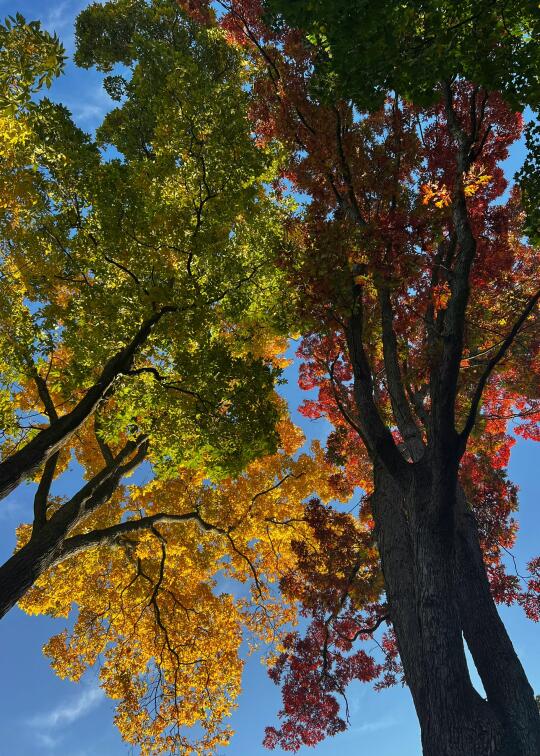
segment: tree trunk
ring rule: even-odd
[[[418,712],[421,729],[424,756],[490,756],[501,753],[502,729],[492,710],[474,688],[470,679],[464,648],[460,618],[455,592],[455,567],[453,525],[431,499],[431,487],[422,481],[409,495],[413,498],[409,505],[411,536],[416,584],[416,610],[420,626],[421,644],[425,670],[423,707]]]
[[[460,488],[458,494],[456,522],[457,593],[464,636],[485,689],[488,700],[504,728],[510,752],[524,756],[538,756],[540,752],[540,717],[534,694],[493,600],[482,556],[475,516],[468,508],[463,492]]]
[[[429,495],[421,485],[404,495],[384,468],[376,465],[374,493],[371,500],[389,607],[407,682],[411,690],[421,729],[424,756],[538,756],[539,717],[532,692],[491,598],[476,531],[471,525],[471,516],[461,516],[456,530],[430,516],[429,500],[422,505],[422,499]],[[464,654],[462,629],[484,683],[488,700],[483,700],[472,685]]]
[[[400,490],[382,465],[375,465],[375,489],[370,499],[371,507],[375,523],[375,533],[380,555],[390,616],[396,635],[400,657],[406,672],[407,681],[417,708],[423,708],[426,697],[423,685],[424,677],[424,663],[422,651],[420,627],[416,610],[416,589],[413,567],[414,563],[404,499]]]

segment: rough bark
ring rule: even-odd
[[[451,556],[453,535],[434,525],[418,502],[425,493],[412,489],[405,495],[382,466],[376,466],[375,487],[372,505],[391,618],[396,634],[401,659],[420,723],[424,756],[506,756],[503,746],[503,729],[491,708],[479,695],[472,686],[465,658],[459,614],[454,592],[454,561]]]
[[[532,690],[491,597],[474,518],[467,508],[462,492],[458,489],[455,529],[452,523],[436,521],[429,515],[429,503],[422,505],[422,500],[431,491],[424,481],[404,493],[383,465],[375,464],[375,490],[371,501],[390,613],[407,682],[411,691],[421,728],[423,756],[532,756],[540,753],[540,719]],[[482,699],[472,685],[464,653],[462,631],[486,690],[487,700]]]
[[[416,590],[413,566],[414,562],[405,503],[400,490],[382,465],[375,465],[375,489],[370,499],[371,507],[375,523],[375,531],[385,584],[390,617],[395,631],[401,660],[406,673],[406,677],[416,706],[421,708],[425,705],[426,695],[423,682],[425,676],[421,642],[421,630],[416,609]]]
[[[464,650],[459,611],[455,594],[454,549],[453,528],[444,511],[430,501],[430,489],[421,484],[411,494],[414,498],[410,508],[413,513],[410,520],[417,595],[416,608],[419,620],[424,664],[426,697],[424,708],[418,714],[421,726],[424,756],[479,756],[501,753],[502,729],[491,709],[475,690],[470,679]]]
[[[509,752],[525,756],[535,756],[540,753],[540,718],[533,691],[492,598],[482,556],[475,517],[467,505],[463,491],[459,490],[456,524],[457,594],[464,636],[483,684],[489,702],[503,726]]]
[[[25,594],[45,571],[53,565],[59,553],[62,542],[62,528],[45,527],[0,567],[0,617],[4,616]]]

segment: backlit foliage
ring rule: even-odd
[[[113,73],[104,83],[115,104],[93,138],[79,129],[65,108],[46,99],[31,103],[28,97],[60,69],[63,54],[56,40],[19,20],[0,29],[2,82],[8,102],[1,112],[0,179],[2,183],[0,287],[2,470],[44,441],[42,449],[6,485],[3,495],[24,478],[36,481],[33,523],[20,527],[17,552],[0,568],[3,613],[18,599],[26,612],[68,616],[74,602],[78,608],[74,632],[53,637],[46,647],[57,673],[75,680],[97,660],[104,690],[118,702],[117,723],[124,738],[146,753],[208,753],[231,738],[226,722],[240,690],[242,638],[278,645],[282,626],[295,619],[295,609],[277,600],[277,578],[295,564],[288,531],[306,532],[301,501],[316,490],[326,501],[332,497],[330,469],[319,447],[293,460],[302,438],[286,419],[273,387],[283,365],[284,337],[292,300],[282,298],[283,275],[274,260],[283,242],[283,220],[292,208],[269,191],[281,149],[277,141],[264,147],[255,143],[248,118],[249,96],[243,58],[218,29],[199,29],[171,1],[116,3],[92,7],[78,20],[79,64],[111,70],[121,61],[122,76]],[[84,479],[74,496],[62,496],[62,474],[77,463]],[[137,478],[148,482],[130,486],[128,476],[144,461]]]
[[[492,594],[497,601],[522,603],[531,619],[538,619],[536,560],[530,563],[531,576],[527,586],[507,572],[502,558],[515,539],[516,491],[506,476],[513,431],[527,438],[536,438],[539,407],[536,320],[538,249],[523,237],[524,215],[516,187],[510,191],[501,165],[522,133],[522,118],[494,88],[501,89],[512,102],[537,101],[537,77],[525,52],[533,43],[528,31],[537,23],[537,14],[518,2],[504,34],[501,29],[503,10],[497,3],[468,17],[467,4],[424,4],[417,14],[413,3],[369,5],[357,3],[252,2],[248,0],[222,1],[216,16],[207,2],[180,3],[206,24],[219,24],[252,60],[252,120],[261,144],[278,138],[290,151],[282,172],[283,186],[307,199],[301,213],[288,223],[290,243],[281,261],[300,304],[296,315],[304,337],[296,356],[300,359],[300,387],[318,392],[300,408],[307,418],[325,417],[334,425],[325,450],[328,459],[341,466],[349,485],[360,485],[369,495],[373,490],[373,463],[378,451],[366,441],[371,416],[357,402],[362,390],[407,462],[414,458],[414,437],[424,449],[435,443],[433,405],[442,356],[453,339],[464,339],[455,385],[456,432],[468,440],[459,475],[477,523]],[[402,677],[394,635],[384,635],[382,665],[364,656],[355,666],[352,638],[367,638],[386,613],[375,592],[351,594],[330,577],[332,565],[349,552],[350,575],[355,563],[348,545],[332,530],[332,560],[303,560],[296,581],[283,583],[283,591],[300,599],[313,622],[305,637],[291,635],[272,675],[284,687],[281,728],[269,728],[265,744],[295,750],[346,727],[338,701],[350,679],[379,679],[378,685],[391,684]],[[456,237],[460,195],[475,244],[474,261],[467,275],[466,312],[456,317],[462,251]],[[467,23],[484,23],[492,11],[496,43],[490,63],[477,54],[478,35],[468,36]],[[354,370],[350,356],[353,318],[366,360]],[[321,540],[332,517],[315,506]],[[460,140],[471,134],[468,155],[458,164]],[[370,522],[370,495],[361,504],[361,520]],[[422,52],[406,57],[415,34]],[[375,558],[371,580],[376,581],[378,566]],[[337,615],[334,588],[342,602]],[[449,23],[455,13],[464,23]],[[479,84],[464,81],[463,71]],[[340,616],[348,629],[340,633]],[[422,38],[428,25],[433,36]],[[396,44],[394,53],[380,52]]]
[[[517,492],[506,474],[514,433],[538,438],[537,248],[523,234],[525,219],[518,189],[509,190],[501,167],[522,132],[522,116],[511,107],[535,90],[527,35],[536,23],[519,2],[492,67],[474,59],[460,32],[426,48],[420,77],[420,57],[365,84],[331,67],[332,51],[348,44],[317,24],[320,3],[289,4],[309,25],[307,36],[256,0],[179,1],[116,0],[85,9],[77,21],[77,64],[106,72],[105,87],[115,104],[93,138],[79,130],[65,109],[46,100],[28,105],[45,65],[12,29],[0,29],[5,57],[14,72],[20,58],[25,74],[15,78],[0,143],[0,180],[6,188],[0,218],[4,237],[0,274],[1,415],[4,432],[1,467],[77,415],[68,432],[24,469],[38,484],[34,522],[19,529],[19,549],[4,567],[33,559],[41,566],[17,597],[26,612],[76,618],[74,628],[52,638],[45,649],[59,675],[76,680],[97,662],[103,688],[117,703],[116,721],[123,737],[146,753],[210,754],[231,739],[228,721],[241,688],[242,643],[266,645],[271,677],[284,691],[280,728],[268,727],[264,744],[293,751],[346,729],[348,683],[360,679],[381,688],[409,678],[376,545],[384,529],[376,519],[377,471],[390,469],[402,509],[402,541],[421,562],[417,507],[441,504],[419,495],[456,465],[448,491],[463,493],[463,508],[449,530],[458,532],[461,516],[474,524],[488,602],[520,603],[529,617],[538,621],[539,559],[531,560],[526,586],[506,570],[503,556],[515,541]],[[326,418],[333,426],[325,447],[299,454],[302,439],[273,390],[285,362],[286,335],[299,332],[300,388],[316,392],[300,406],[306,418]],[[407,43],[424,34],[409,4],[382,4],[375,17],[403,26]],[[51,485],[76,459],[87,482],[73,497],[57,496]],[[424,592],[415,583],[418,626],[440,602],[454,610],[459,596]],[[453,3],[426,4],[426,16],[441,30],[454,16]],[[532,164],[526,167],[525,208],[534,219]],[[56,49],[47,69],[56,72],[63,56],[55,41],[43,36],[40,44]],[[343,512],[328,506],[331,499],[346,501],[360,488],[363,496]],[[402,565],[419,581],[425,573],[414,561]],[[364,646],[381,627],[376,655]],[[382,63],[369,43],[367,67]],[[449,64],[460,70],[447,81],[440,80]],[[304,632],[295,628],[299,615],[310,623]],[[523,78],[504,73],[503,60]],[[140,463],[137,482],[126,480]],[[290,189],[306,202],[295,206]],[[411,69],[419,79],[405,87]],[[507,99],[488,85],[498,82]],[[478,85],[464,79],[476,71]]]
[[[114,47],[114,29],[135,10],[136,4],[111,4],[82,16],[104,40],[93,46],[93,58],[79,51],[80,62],[106,67],[121,59],[128,70],[107,87],[120,102],[105,118],[95,141],[76,127],[66,109],[45,99],[30,110],[4,111],[9,127],[3,130],[0,180],[11,189],[3,195],[2,231],[4,235],[0,295],[5,427],[4,457],[36,434],[44,407],[36,387],[36,375],[43,380],[60,417],[73,409],[96,379],[105,362],[136,335],[144,322],[157,316],[130,366],[119,369],[108,401],[100,407],[100,435],[109,444],[141,432],[152,437],[152,459],[204,467],[218,476],[275,447],[275,405],[269,397],[278,366],[273,364],[272,346],[285,321],[286,309],[279,295],[279,273],[271,262],[281,238],[280,222],[285,211],[263,187],[273,174],[277,147],[262,150],[253,144],[246,116],[248,101],[241,57],[226,44],[221,31],[195,29],[172,2],[140,3],[131,39],[124,36],[122,54]],[[84,23],[81,19],[79,33],[84,52]]]
[[[304,512],[303,500],[315,491],[327,502],[335,493],[329,482],[333,470],[316,443],[310,453],[292,457],[303,437],[285,420],[280,426],[282,444],[288,450],[252,463],[241,477],[210,486],[199,472],[179,468],[169,480],[119,488],[112,502],[71,533],[64,545],[68,557],[41,577],[20,604],[26,612],[68,617],[75,603],[77,612],[74,628],[52,638],[44,649],[58,674],[76,681],[91,664],[99,663],[101,685],[109,697],[118,700],[115,721],[126,741],[140,746],[142,753],[212,753],[217,746],[227,744],[232,734],[227,722],[241,688],[243,661],[239,649],[244,638],[252,647],[262,641],[272,654],[281,651],[284,629],[297,620],[295,602],[284,603],[277,591],[278,582],[294,575],[298,558],[296,542],[304,542],[309,550],[315,528]],[[21,528],[18,537],[26,539],[29,528]]]

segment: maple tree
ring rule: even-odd
[[[10,216],[12,226],[23,211],[31,206],[35,200],[35,195],[32,191],[31,150],[29,144],[31,129],[27,121],[21,114],[34,108],[32,96],[37,94],[44,84],[50,86],[54,77],[60,74],[64,61],[63,50],[57,38],[41,30],[38,22],[27,23],[22,16],[18,15],[14,18],[8,18],[0,28],[0,155],[2,162],[0,211],[3,224]]]
[[[518,0],[510,5],[501,0],[463,0],[436,2],[432,0],[406,0],[398,4],[385,0],[374,6],[365,0],[267,0],[264,4],[273,23],[285,23],[302,30],[304,38],[310,43],[317,72],[316,83],[320,91],[330,88],[336,93],[352,99],[359,107],[371,109],[384,103],[388,92],[396,91],[406,99],[420,105],[433,104],[438,98],[437,92],[440,82],[458,76],[504,94],[506,100],[519,107],[527,104],[534,108],[538,107],[540,95],[538,36],[540,20],[538,9],[526,0]]]
[[[79,63],[109,69],[121,59],[124,69],[106,79],[105,87],[121,104],[107,115],[94,141],[76,127],[65,107],[30,98],[62,68],[63,52],[58,40],[18,16],[0,28],[4,131],[0,159],[3,193],[0,287],[0,338],[2,346],[2,495],[24,481],[35,481],[33,522],[20,526],[16,551],[0,568],[0,610],[3,615],[16,601],[27,612],[67,617],[76,603],[78,615],[72,632],[53,637],[45,648],[57,673],[75,680],[100,658],[102,687],[119,702],[116,720],[123,737],[146,753],[209,753],[231,738],[226,722],[240,690],[242,637],[277,644],[281,626],[295,619],[295,610],[275,597],[271,584],[294,566],[288,528],[308,534],[300,502],[315,490],[326,500],[333,497],[332,468],[317,445],[309,455],[294,456],[302,437],[285,418],[283,404],[272,390],[281,367],[287,306],[280,293],[282,275],[272,262],[283,236],[281,222],[288,208],[265,188],[275,175],[277,144],[268,149],[255,145],[246,115],[248,100],[242,59],[219,31],[196,28],[172,2],[139,3],[136,25],[129,25],[133,3],[90,9],[79,21]],[[66,495],[63,476],[76,462],[83,478],[80,489]],[[142,464],[137,485],[126,480]]]
[[[399,4],[383,1],[374,6],[363,0],[317,0],[311,3],[298,0],[266,0],[267,17],[275,24],[289,23],[302,29],[311,49],[313,67],[310,86],[318,95],[349,98],[362,110],[371,110],[382,105],[388,93],[393,91],[418,105],[433,104],[439,96],[441,82],[459,77],[500,93],[511,106],[520,110],[527,106],[537,111],[540,104],[540,55],[537,41],[540,31],[540,11],[527,0],[518,0],[510,5],[503,1],[463,0],[436,3],[429,0],[407,0]],[[533,120],[526,127],[527,156],[519,176],[522,205],[528,216],[523,228],[531,240],[538,240],[540,195],[538,183],[538,170],[540,147],[538,124]]]
[[[281,241],[281,218],[288,209],[263,188],[273,175],[276,150],[257,147],[250,135],[242,58],[226,44],[222,31],[197,29],[172,2],[141,4],[137,24],[118,51],[107,28],[122,20],[122,7],[101,21],[104,43],[93,46],[94,60],[80,50],[80,64],[110,66],[120,58],[124,64],[123,77],[111,76],[104,85],[121,103],[106,116],[93,141],[75,125],[66,109],[45,99],[32,103],[31,92],[57,73],[64,57],[58,41],[18,17],[2,28],[2,78],[7,105],[3,112],[15,137],[4,137],[1,163],[2,183],[13,187],[2,209],[2,255],[0,279],[2,437],[1,488],[3,496],[26,479],[36,481],[32,537],[0,569],[1,612],[7,611],[62,552],[64,541],[102,507],[114,509],[121,480],[145,460],[159,479],[167,479],[179,464],[198,470],[214,480],[242,471],[250,460],[276,450],[276,422],[282,411],[273,392],[282,344],[278,338],[287,310],[279,295],[280,274],[271,261]],[[72,497],[56,497],[54,487],[74,457],[82,467],[85,483]]]
[[[505,571],[501,552],[514,542],[517,493],[505,473],[514,431],[532,439],[538,415],[535,248],[523,238],[524,222],[533,240],[536,186],[534,129],[522,183],[526,222],[517,190],[507,194],[501,164],[523,125],[513,106],[535,102],[533,22],[526,5],[478,4],[486,56],[471,46],[469,3],[423,3],[427,26],[417,24],[418,3],[380,4],[371,19],[388,29],[391,55],[364,26],[367,55],[346,78],[362,26],[337,13],[339,3],[271,3],[288,17],[271,20],[263,4],[246,0],[219,3],[219,18],[206,2],[183,2],[191,21],[171,2],[118,1],[92,6],[79,17],[77,62],[106,72],[105,88],[118,105],[105,119],[94,140],[77,129],[66,110],[45,99],[34,105],[29,96],[63,65],[58,41],[18,18],[0,29],[6,132],[1,148],[3,258],[0,282],[3,440],[0,489],[4,495],[24,480],[35,479],[34,523],[20,527],[18,550],[0,570],[4,612],[17,599],[27,612],[65,616],[77,606],[75,629],[52,638],[46,649],[58,674],[75,679],[100,658],[102,687],[119,702],[116,720],[123,736],[143,752],[210,753],[231,739],[226,722],[240,689],[242,635],[272,645],[271,677],[283,686],[283,722],[267,731],[265,744],[295,750],[347,727],[338,701],[353,678],[384,686],[405,679],[417,707],[425,754],[534,756],[540,744],[537,704],[493,601],[520,602],[531,619],[538,619],[539,559],[531,560],[527,587]],[[272,392],[286,331],[303,332],[301,386],[319,393],[302,407],[308,417],[326,416],[334,426],[325,450],[296,456],[301,440]],[[72,497],[53,495],[72,459],[79,461],[87,481]],[[337,512],[313,497],[347,499],[356,485],[365,491],[358,514]],[[488,695],[482,700],[471,685],[463,648],[464,636]],[[379,659],[358,646],[386,623]],[[310,198],[301,212],[291,216],[286,194],[292,189]],[[125,478],[144,462],[151,482],[129,485]],[[306,634],[290,630],[299,611],[311,621]],[[222,583],[225,578],[251,586],[249,591]],[[421,55],[398,57],[420,43]],[[510,30],[499,49],[501,23]],[[331,10],[323,25],[312,15]]]
[[[282,728],[269,728],[266,743],[294,750],[344,728],[336,697],[353,677],[391,683],[402,670],[419,716],[424,754],[536,754],[540,748],[540,720],[532,691],[493,601],[521,601],[531,619],[538,619],[537,559],[530,563],[531,582],[524,588],[505,572],[501,551],[514,542],[516,493],[505,473],[514,431],[530,439],[537,436],[538,409],[536,307],[540,294],[535,277],[538,250],[523,238],[524,218],[517,189],[508,193],[501,164],[521,132],[522,118],[512,108],[537,96],[530,29],[538,17],[518,2],[511,10],[508,37],[501,36],[502,4],[489,4],[497,18],[485,44],[502,39],[492,56],[479,56],[468,23],[449,34],[459,40],[446,57],[441,54],[437,25],[427,55],[439,59],[431,68],[421,56],[410,63],[377,50],[382,35],[370,32],[383,13],[409,14],[410,30],[415,31],[417,4],[380,4],[370,16],[362,3],[352,6],[359,23],[349,25],[348,3],[284,3],[279,6],[287,20],[271,25],[264,3],[233,0],[220,3],[217,17],[207,2],[184,3],[201,22],[226,28],[233,46],[241,46],[253,60],[251,117],[261,144],[279,138],[290,150],[281,185],[308,197],[302,215],[289,223],[290,244],[281,261],[299,301],[298,322],[303,332],[301,386],[318,389],[318,399],[303,404],[308,417],[325,416],[334,424],[326,452],[365,493],[361,516],[371,520],[384,576],[385,595],[378,598],[356,574],[351,553],[349,588],[341,561],[352,548],[345,532],[341,549],[336,535],[331,558],[310,560],[297,548],[303,577],[283,585],[285,593],[301,599],[314,621],[305,639],[293,634],[273,676],[285,684]],[[350,650],[354,640],[364,638],[384,621],[392,625],[382,644],[386,657],[378,669],[369,657]],[[484,700],[473,687],[465,660],[464,637],[487,694]],[[472,4],[424,4],[435,13]],[[294,26],[306,17],[316,19],[306,32]],[[482,24],[494,21],[486,7],[477,11]],[[371,68],[364,66],[362,41],[369,45]],[[368,88],[369,108],[352,85]],[[374,69],[378,63],[390,67],[393,79]],[[323,543],[327,527],[314,510]],[[389,45],[401,49],[390,23]],[[328,577],[336,564],[335,582]]]

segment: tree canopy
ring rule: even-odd
[[[344,3],[336,2],[116,0],[88,7],[77,19],[77,64],[105,72],[105,88],[115,104],[93,137],[81,131],[65,108],[35,95],[63,66],[59,41],[18,17],[0,29],[4,124],[0,156],[2,251],[0,269],[1,413],[0,495],[34,480],[33,522],[19,528],[17,552],[0,568],[2,613],[18,601],[26,612],[66,616],[77,605],[75,628],[52,638],[45,649],[58,673],[75,680],[101,658],[101,684],[118,703],[116,721],[124,738],[145,753],[212,753],[232,737],[227,722],[241,688],[241,640],[267,644],[271,678],[283,688],[281,724],[267,729],[265,745],[295,751],[347,728],[346,686],[354,679],[385,687],[401,681],[408,685],[418,714],[425,756],[537,756],[540,724],[535,696],[494,604],[519,603],[531,620],[539,621],[540,559],[531,559],[525,582],[507,572],[502,553],[515,542],[517,491],[506,472],[515,435],[539,439],[536,127],[528,130],[528,154],[519,185],[509,185],[502,165],[523,131],[522,108],[538,105],[538,12],[527,3]],[[332,428],[324,449],[316,442],[307,452],[277,393],[287,336],[299,335],[300,388],[316,392],[300,408],[307,418],[325,417]],[[75,494],[62,495],[62,474],[77,463],[84,479]],[[482,699],[471,682],[464,649],[469,649],[487,694]],[[339,512],[330,501],[344,502],[360,487],[361,505]],[[363,644],[378,634],[378,653]]]
[[[361,515],[372,520],[385,581],[385,602],[373,607],[372,596],[339,591],[335,595],[323,581],[319,595],[292,584],[291,596],[304,597],[315,622],[305,638],[293,634],[274,675],[284,683],[283,727],[269,730],[267,743],[294,750],[346,727],[336,700],[352,677],[393,682],[401,669],[411,690],[420,721],[424,753],[483,753],[489,747],[496,753],[533,754],[540,744],[540,729],[532,692],[492,601],[521,601],[532,618],[537,619],[536,560],[530,562],[531,582],[523,589],[504,569],[500,551],[514,540],[515,491],[504,473],[513,441],[508,423],[530,439],[537,435],[538,401],[536,370],[537,249],[524,238],[519,191],[508,192],[501,165],[523,128],[516,105],[534,104],[535,71],[518,76],[521,52],[532,42],[528,32],[535,12],[515,24],[510,46],[492,17],[496,66],[477,54],[464,4],[436,5],[400,4],[394,24],[389,3],[372,9],[335,3],[270,5],[283,11],[277,22],[263,5],[247,2],[222,2],[216,17],[206,3],[188,4],[207,24],[219,23],[254,59],[252,118],[261,140],[280,139],[290,150],[282,174],[307,201],[303,213],[288,224],[296,245],[285,250],[284,265],[297,298],[305,339],[300,349],[302,386],[320,393],[303,406],[308,417],[324,416],[335,425],[327,446],[327,455],[367,492]],[[385,620],[391,624],[384,663],[377,670],[369,658],[349,653],[353,641],[366,637]],[[406,35],[424,36],[423,11],[435,33],[424,54],[437,56],[417,74]],[[464,653],[464,636],[487,693],[487,702],[479,698],[470,681]],[[319,584],[312,571],[328,572],[329,563],[308,562],[300,549],[308,587]],[[516,56],[508,69],[502,62],[511,46]],[[351,558],[350,585],[356,585],[356,562]],[[524,83],[518,104],[516,82]],[[493,657],[507,660],[496,670]],[[346,541],[336,552],[344,557]],[[490,11],[473,28],[481,28]],[[301,693],[310,690],[309,705]]]
[[[219,512],[217,481],[227,478],[223,497],[252,460],[275,453],[280,435],[275,425],[285,410],[272,389],[279,374],[289,306],[281,297],[281,275],[273,260],[283,241],[282,220],[290,209],[267,189],[275,173],[280,144],[259,147],[251,136],[243,57],[226,43],[224,32],[197,27],[170,1],[93,7],[79,19],[80,63],[110,69],[120,62],[122,75],[112,74],[104,84],[118,105],[108,113],[93,139],[78,128],[65,108],[46,99],[29,99],[61,69],[64,54],[57,40],[20,17],[2,26],[2,71],[5,100],[1,164],[3,193],[0,289],[2,364],[2,495],[29,479],[36,482],[33,524],[21,527],[17,552],[0,569],[2,614],[26,594],[26,610],[64,614],[76,598],[81,612],[71,650],[61,654],[58,640],[49,645],[58,671],[76,678],[87,661],[107,646],[111,663],[102,671],[105,689],[123,700],[119,724],[126,738],[145,749],[188,748],[180,728],[203,720],[202,749],[225,738],[219,729],[239,690],[237,653],[245,600],[237,608],[231,596],[211,591],[230,554],[256,567],[244,551],[256,535],[232,536],[240,510]],[[174,611],[182,605],[193,628],[215,627],[230,665],[221,669],[218,658],[197,660],[197,644],[181,648],[182,628]],[[308,480],[315,478],[315,460],[293,462],[288,455],[275,457],[237,484],[262,495],[282,469],[312,467]],[[62,474],[77,463],[83,475],[81,486],[71,497],[62,494]],[[171,522],[187,522],[186,543],[165,549]],[[126,487],[125,478],[144,462],[142,476],[151,480],[146,488]],[[129,643],[141,662],[131,681],[123,678]],[[114,625],[117,612],[126,605],[131,626]],[[163,698],[156,710],[143,701],[145,684],[153,701]],[[106,584],[112,592],[109,603],[98,606]],[[115,33],[125,22],[121,50],[115,40]],[[196,525],[212,536],[205,548]],[[160,706],[177,718],[163,723]],[[190,686],[196,674],[201,679],[198,693]],[[264,624],[254,611],[253,628]],[[136,9],[137,24],[128,23]]]
[[[100,683],[109,697],[118,700],[115,721],[124,739],[146,753],[213,753],[218,745],[228,745],[232,732],[227,722],[240,692],[244,660],[240,645],[245,639],[253,648],[262,643],[271,658],[282,649],[283,628],[296,619],[296,606],[282,601],[277,591],[277,581],[294,570],[296,558],[291,546],[290,529],[294,523],[296,537],[310,538],[313,528],[305,518],[302,501],[316,491],[327,502],[336,495],[330,479],[334,471],[317,444],[306,454],[292,456],[303,439],[288,421],[279,426],[285,450],[250,464],[242,476],[211,486],[200,471],[176,467],[174,477],[118,487],[109,504],[94,511],[64,541],[54,567],[43,574],[20,603],[27,613],[47,613],[56,617],[68,617],[75,601],[77,612],[74,628],[52,637],[44,649],[58,675],[77,681],[88,667],[100,660]],[[30,536],[30,525],[19,528],[20,544]]]
[[[6,242],[2,295],[6,398],[12,385],[33,384],[34,397],[24,393],[27,410],[32,410],[38,398],[34,377],[47,375],[47,389],[55,405],[62,404],[60,423],[81,405],[105,364],[111,369],[80,418],[84,421],[116,380],[110,401],[100,409],[102,438],[113,443],[130,428],[153,436],[152,458],[204,464],[215,473],[243,469],[244,462],[276,444],[272,436],[276,410],[268,396],[272,386],[271,368],[264,364],[264,333],[278,333],[285,313],[277,298],[280,277],[271,263],[273,251],[280,242],[280,208],[262,187],[272,174],[273,151],[256,148],[249,136],[241,61],[217,31],[195,30],[170,3],[148,8],[141,3],[141,29],[134,34],[130,76],[107,81],[123,102],[106,116],[95,141],[78,129],[65,109],[46,100],[17,119],[31,132],[21,145],[15,166],[6,165],[10,180],[32,179],[17,206],[8,208],[3,219]],[[4,454],[20,445],[18,404],[13,405]],[[144,36],[144,24],[169,35],[166,55],[159,37]],[[96,56],[114,58],[115,48],[96,50]],[[251,321],[268,323],[254,336]],[[44,438],[52,427],[36,436]]]
[[[420,105],[432,104],[438,99],[440,82],[459,77],[503,94],[516,107],[538,107],[540,97],[538,36],[540,20],[538,8],[525,0],[511,3],[463,0],[443,2],[416,0],[396,3],[386,0],[375,5],[364,0],[315,0],[269,0],[267,13],[279,29],[280,22],[301,29],[313,47],[315,62],[325,86],[351,99],[362,109],[380,107],[389,92],[394,91],[404,98]]]

